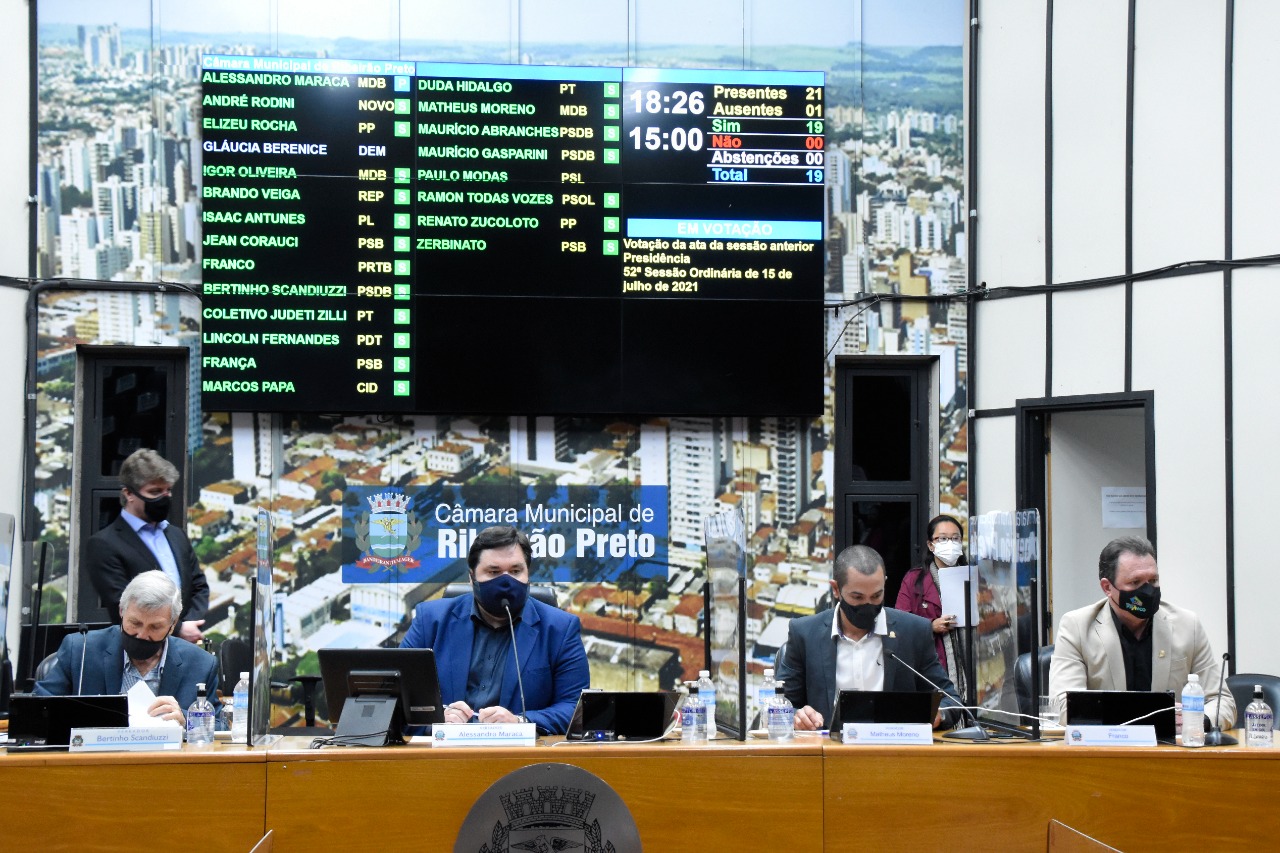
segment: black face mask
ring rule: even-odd
[[[145,661],[159,653],[167,638],[157,641],[147,640],[122,631],[123,648],[131,660],[138,661]]]
[[[856,628],[863,631],[869,631],[873,629],[880,613],[883,608],[883,604],[872,604],[868,603],[857,605],[852,605],[842,600],[838,603],[842,612],[848,621]]]
[[[1151,619],[1159,609],[1161,598],[1161,589],[1148,582],[1130,592],[1117,589],[1119,606],[1121,610],[1140,619],[1147,620]]]
[[[143,512],[148,521],[156,524],[167,519],[171,505],[171,496],[166,494],[153,498],[148,498],[138,493],[139,499],[144,503]]]

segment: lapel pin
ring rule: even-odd
[[[892,631],[890,631],[889,636],[889,638],[894,639],[896,639],[896,632]]]
[[[1160,650],[1158,656],[1160,658],[1164,658],[1165,656],[1165,650]]]

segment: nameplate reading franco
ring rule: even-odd
[[[178,726],[162,726],[142,727],[131,726],[127,727],[71,728],[69,752],[144,751],[181,750],[183,741],[183,729]]]
[[[536,725],[532,723],[463,723],[459,724],[433,724],[430,743],[434,747],[530,746],[536,745]]]
[[[1095,725],[1070,725],[1065,728],[1064,742],[1070,746],[1156,746],[1157,742],[1154,725],[1121,725],[1117,726]]]
[[[932,727],[926,723],[910,724],[874,723],[845,723],[840,733],[840,742],[844,744],[879,745],[912,745],[929,744],[933,742]]]

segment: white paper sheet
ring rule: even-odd
[[[1103,487],[1101,489],[1101,503],[1102,525],[1104,529],[1146,529],[1146,487]]]
[[[142,681],[137,681],[127,694],[128,700],[129,726],[136,727],[180,726],[176,720],[168,720],[149,715],[148,710],[157,697],[148,685]]]
[[[970,579],[970,615],[976,617],[978,611],[977,606],[978,581],[973,566],[960,565],[939,568],[939,582],[943,614],[956,617],[955,627],[966,627],[966,612],[964,604],[964,582]]]

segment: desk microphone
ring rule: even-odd
[[[87,623],[79,623],[78,629],[82,639],[82,656],[79,675],[76,692],[76,695],[83,695],[82,689],[85,663],[85,659],[87,655]]]
[[[500,602],[508,616],[508,623],[511,634],[512,646],[512,650],[515,661],[519,691],[521,700],[522,715],[527,719],[527,708],[523,686],[514,627],[514,619],[510,607],[510,598],[504,597]]]
[[[963,705],[958,705],[963,717],[968,716],[972,723],[968,726],[954,729],[944,734],[945,738],[980,741],[989,741],[994,740]],[[951,697],[938,685],[913,667],[891,650],[885,648],[884,653],[894,660],[901,664],[948,699]]]
[[[1224,652],[1222,656],[1222,666],[1220,670],[1220,681],[1216,697],[1216,711],[1212,729],[1205,735],[1204,744],[1207,746],[1238,745],[1238,740],[1232,736],[1224,734],[1220,728],[1223,683],[1229,657],[1229,653]]]

